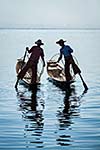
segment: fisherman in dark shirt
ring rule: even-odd
[[[57,61],[58,63],[62,58],[62,56],[64,56],[65,64],[65,71],[66,81],[68,82],[72,80],[72,77],[70,73],[70,66],[72,63],[72,69],[73,67],[74,74],[80,73],[81,72],[77,65],[76,65],[72,56],[71,53],[73,53],[73,49],[68,45],[63,44],[67,41],[65,41],[62,39],[61,39],[55,43],[58,44],[61,46],[60,53],[60,55]]]
[[[32,71],[32,75],[31,84],[36,84],[37,78],[37,66],[40,56],[42,58],[43,64],[43,68],[45,66],[44,53],[42,47],[41,49],[41,45],[44,45],[44,43],[42,43],[42,41],[40,39],[35,42],[36,46],[33,46],[29,51],[27,48],[27,50],[30,54],[29,60],[27,62],[19,73],[18,76],[15,86],[16,89],[19,81],[19,79],[23,79],[23,78],[30,67]]]

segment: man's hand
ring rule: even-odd
[[[45,67],[45,62],[43,62],[43,67]]]
[[[26,47],[26,51],[29,51],[29,47]]]

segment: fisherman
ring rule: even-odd
[[[36,85],[37,77],[37,66],[40,56],[42,59],[43,63],[43,67],[45,67],[44,52],[42,48],[41,49],[41,45],[44,45],[44,43],[42,43],[42,41],[40,39],[36,41],[35,44],[37,45],[32,46],[32,47],[29,51],[28,47],[27,50],[30,55],[29,59],[25,65],[23,67],[19,73],[17,77],[17,82],[16,80],[15,88],[17,88],[18,83],[20,79],[24,79],[23,78],[30,67],[32,71],[32,76],[31,83],[32,85]]]
[[[60,40],[55,43],[58,44],[61,46],[60,53],[60,55],[57,61],[58,63],[62,58],[62,56],[64,56],[65,64],[65,73],[66,81],[69,83],[72,79],[72,77],[70,73],[70,66],[71,64],[75,75],[78,73],[80,74],[81,72],[78,66],[76,65],[72,56],[71,53],[73,53],[73,49],[68,45],[65,45],[65,42],[67,42],[62,39],[60,39]]]

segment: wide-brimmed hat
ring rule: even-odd
[[[35,44],[40,45],[44,45],[44,44],[40,39],[36,41]]]
[[[58,44],[66,42],[67,41],[65,41],[62,39],[61,39],[55,43]]]

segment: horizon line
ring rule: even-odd
[[[12,29],[15,30],[13,29],[18,30],[100,30],[100,28],[72,28],[58,27],[0,27],[0,30],[5,29],[10,29],[8,30]]]

